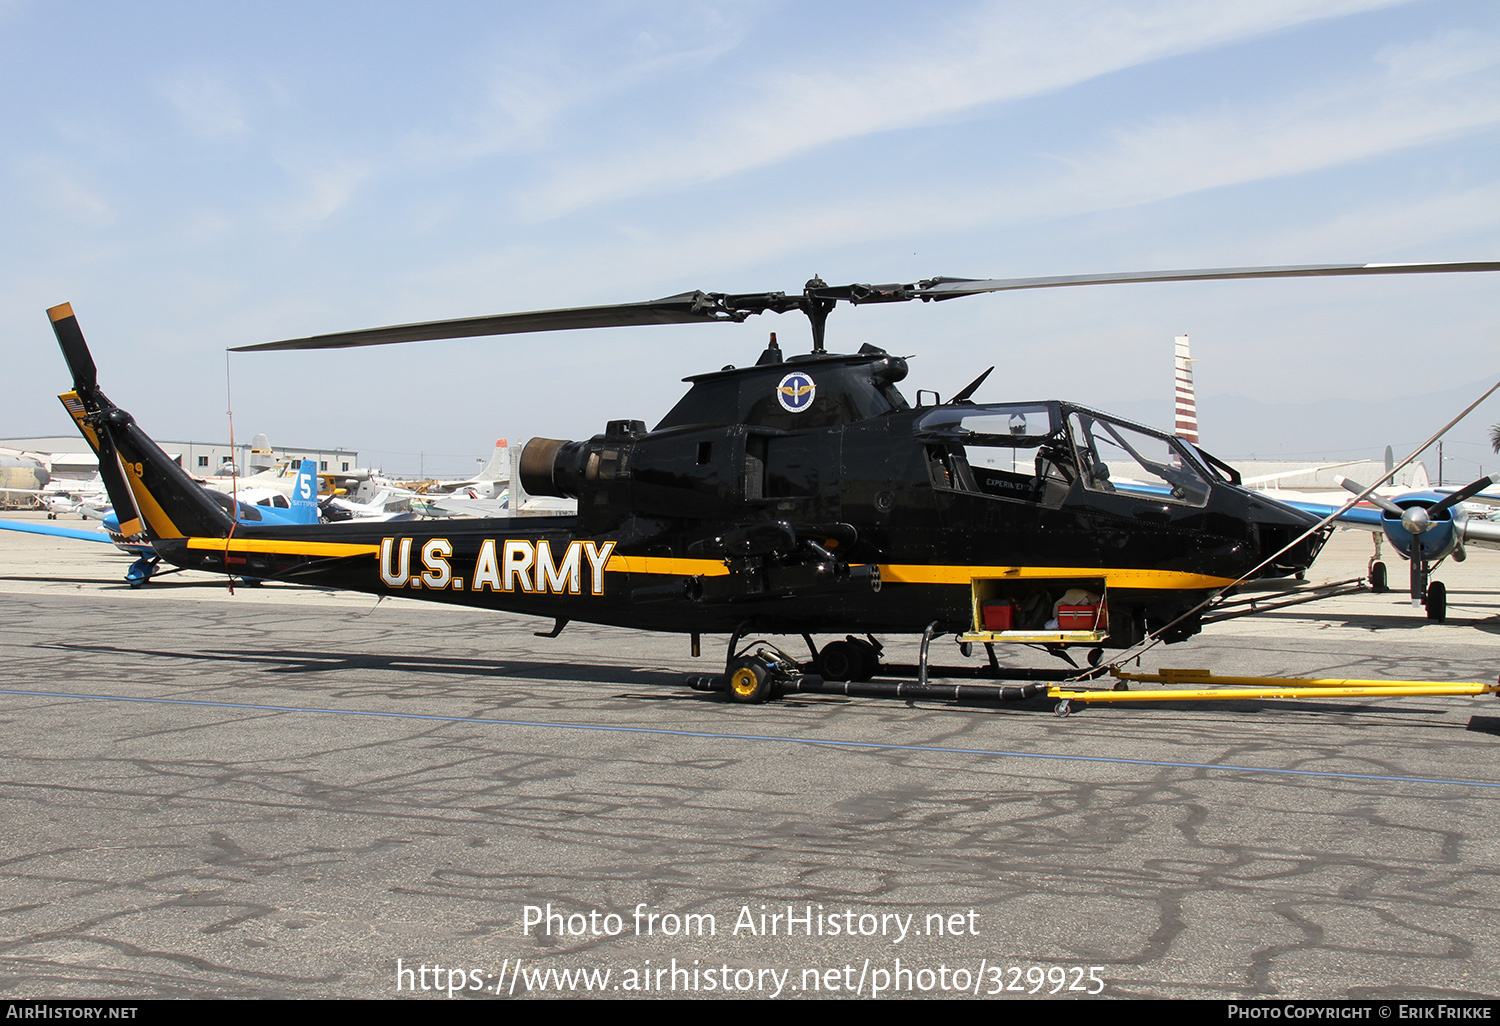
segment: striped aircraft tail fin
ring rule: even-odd
[[[1189,338],[1185,334],[1175,337],[1175,404],[1174,433],[1196,445],[1199,441],[1195,394],[1191,364],[1194,362],[1189,355]]]

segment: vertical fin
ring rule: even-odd
[[[510,463],[507,439],[501,438],[496,441],[491,458],[476,480],[483,481],[492,481],[509,480],[510,474]]]
[[[300,462],[289,500],[292,522],[300,524],[318,524],[319,518],[317,465],[314,460],[304,458]]]
[[[74,379],[75,390],[59,397],[99,459],[101,475],[122,522],[122,534],[135,534],[129,528],[143,529],[151,540],[197,536],[226,537],[233,522],[229,514],[197,485],[189,475],[136,425],[132,416],[109,401],[98,388],[96,367],[69,303],[48,310],[54,332]]]
[[[129,540],[145,532],[145,526],[135,502],[135,498],[126,482],[125,471],[108,434],[96,429],[78,391],[59,394],[59,399],[98,459],[99,474],[118,520],[119,533]]]
[[[1191,365],[1193,361],[1189,354],[1189,338],[1185,335],[1175,336],[1175,410],[1174,433],[1195,445],[1199,442],[1195,392]]]

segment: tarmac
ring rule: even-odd
[[[684,687],[687,674],[719,672],[725,639],[705,637],[703,658],[691,659],[686,638],[574,624],[552,640],[539,620],[290,586],[227,587],[222,579],[184,572],[132,591],[121,580],[130,559],[105,546],[0,532],[1,709],[7,742],[0,757],[0,987],[8,999],[79,998],[930,997],[1475,998],[1500,996],[1500,705],[1494,696],[1093,705],[1058,719],[1047,700],[985,705],[813,695],[744,707]],[[1475,551],[1434,575],[1449,586],[1449,622],[1430,624],[1403,594],[1354,594],[1212,625],[1194,640],[1146,652],[1139,668],[1206,667],[1218,674],[1494,681],[1500,661],[1500,552]],[[1309,575],[1314,581],[1362,576],[1371,536],[1340,531]],[[916,640],[886,638],[892,661],[915,662]],[[933,644],[936,663],[966,666],[949,638]],[[1003,660],[1040,668],[1063,664],[1027,649]],[[1394,586],[1404,584],[1407,566],[1386,547]]]

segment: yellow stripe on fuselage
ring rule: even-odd
[[[1127,568],[1051,567],[1015,567],[970,565],[880,564],[881,579],[885,583],[946,584],[967,585],[975,579],[1019,580],[1023,579],[1104,578],[1109,587],[1141,589],[1185,590],[1203,590],[1226,586],[1234,583],[1234,579],[1179,571]]]
[[[667,557],[633,556],[613,554],[606,565],[606,571],[659,575],[694,576],[723,576],[730,572],[721,560]]]
[[[188,540],[188,548],[224,552],[241,552],[309,556],[326,556],[341,557],[378,554],[380,546],[372,544],[338,543],[332,542],[307,542],[283,540],[267,540],[236,538],[231,539],[196,537]]]
[[[879,564],[883,583],[968,585],[974,580],[1029,580],[1103,578],[1113,588],[1169,590],[1207,590],[1235,583],[1229,578],[1178,571],[1125,568],[1058,567],[1013,567],[982,565]],[[304,556],[343,557],[379,554],[379,545],[367,544],[246,539],[192,538],[187,542],[190,549]],[[721,560],[612,554],[606,566],[607,572],[668,576],[724,576],[730,572]]]

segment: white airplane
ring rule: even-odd
[[[387,521],[414,518],[411,509],[412,495],[387,488],[378,491],[368,504],[342,496],[335,496],[324,499],[320,505],[323,521],[331,523],[353,520],[362,521]]]
[[[0,468],[0,493],[13,504],[18,496],[27,496],[32,504],[44,507],[48,512],[48,519],[55,519],[64,514],[77,514],[85,518],[110,504],[101,477],[97,474],[89,482],[51,477],[45,466],[38,469],[26,466],[23,458],[0,456],[0,461],[9,461]],[[7,487],[14,482],[30,480],[34,483],[39,477],[42,482],[41,487]]]
[[[411,497],[410,508],[421,516],[433,518],[462,517],[500,517],[516,515],[574,515],[577,511],[577,500],[529,495],[514,485],[517,478],[512,462],[517,459],[524,446],[509,447],[503,438],[498,440],[489,463],[479,477],[470,481],[456,483],[455,488],[435,494],[432,490]]]
[[[51,479],[49,464],[51,455],[0,447],[0,502],[8,506],[33,503],[32,497],[38,494],[47,486]]]
[[[511,481],[511,463],[510,450],[506,438],[498,438],[488,463],[476,477],[462,480],[442,480],[431,482],[420,482],[411,486],[415,493],[432,497],[443,496],[461,497],[476,500],[489,500],[500,499],[508,489]]]
[[[49,511],[48,518],[55,519],[64,514],[77,514],[86,519],[100,519],[102,510],[107,509],[110,504],[102,476],[96,473],[92,479],[83,482],[62,480],[54,478],[43,491],[39,498]]]

